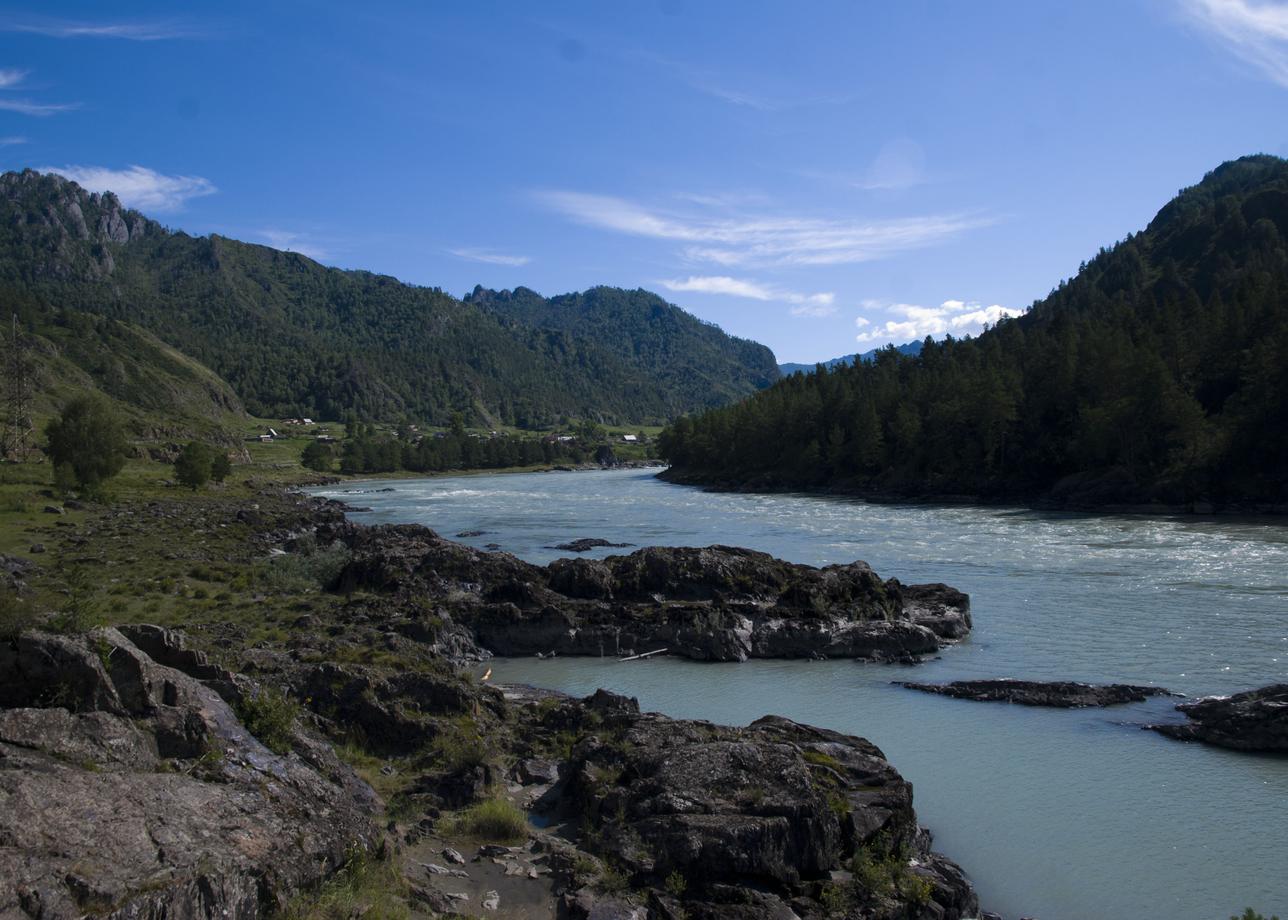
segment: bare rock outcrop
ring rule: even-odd
[[[866,740],[769,716],[740,729],[640,713],[634,701],[602,691],[587,699],[543,707],[541,719],[552,729],[593,728],[575,747],[563,769],[564,781],[545,801],[559,819],[576,822],[589,831],[584,845],[626,874],[630,887],[652,890],[652,916],[680,916],[666,911],[668,902],[685,915],[724,920],[746,916],[821,917],[843,904],[856,916],[954,919],[977,915],[978,901],[960,868],[930,850],[930,835],[916,824],[911,787],[887,761],[879,749]],[[572,916],[593,916],[598,897],[584,890],[570,893],[567,906]]]
[[[0,916],[51,919],[88,915],[133,920],[210,917],[253,918],[272,912],[300,890],[323,881],[356,852],[379,848],[382,838],[372,823],[375,795],[324,745],[297,731],[290,753],[271,751],[245,728],[228,702],[200,679],[157,662],[116,629],[76,637],[31,633],[0,645],[0,875]],[[213,685],[225,677],[212,666],[173,648],[177,662],[205,672]]]
[[[371,528],[338,528],[326,536],[345,540],[353,551],[352,560],[338,578],[336,589],[375,591],[433,605],[440,617],[467,630],[479,647],[500,655],[534,654],[613,655],[666,647],[673,654],[701,660],[737,661],[749,658],[831,657],[901,659],[928,654],[970,633],[969,597],[945,584],[904,586],[895,579],[881,579],[863,561],[817,568],[734,547],[652,547],[603,559],[560,559],[542,568],[502,552],[484,552],[443,539],[424,527],[403,525]]]

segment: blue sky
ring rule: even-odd
[[[173,228],[258,241],[461,294],[478,284],[555,294],[599,284],[650,288],[725,330],[769,344],[782,361],[812,361],[925,335],[972,334],[1001,311],[1020,312],[1100,248],[1143,226],[1172,195],[1224,160],[1257,151],[1288,155],[1288,4],[1240,0],[1084,0],[1080,2],[739,2],[640,0],[634,3],[224,3],[215,5],[66,3],[7,6],[0,14],[0,168],[55,168],[93,188],[108,188]]]

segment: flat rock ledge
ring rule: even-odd
[[[1068,681],[1048,682],[1006,679],[956,681],[944,684],[934,684],[899,681],[895,683],[906,688],[955,698],[991,702],[1003,702],[1036,707],[1071,708],[1103,707],[1144,701],[1152,696],[1175,695],[1161,687],[1120,684],[1098,685]]]
[[[971,625],[969,596],[945,584],[909,585],[879,577],[864,561],[814,568],[738,547],[651,547],[603,559],[567,558],[539,567],[502,552],[485,552],[444,539],[427,528],[411,525],[364,527],[347,524],[318,527],[318,542],[343,541],[353,554],[334,587],[343,592],[363,591],[386,596],[389,609],[430,610],[436,622],[457,628],[457,652],[472,642],[475,654],[624,656],[665,648],[671,654],[699,660],[740,661],[750,658],[853,658],[906,661],[930,654],[969,635]]]
[[[273,914],[298,893],[325,880],[357,852],[378,850],[383,839],[372,822],[377,798],[325,744],[298,733],[289,755],[275,753],[250,734],[223,697],[200,679],[156,661],[115,628],[76,637],[37,633],[0,643],[0,917],[54,920],[92,916],[117,920],[165,920],[218,917],[247,920]],[[234,677],[170,642],[171,656],[233,692]],[[140,642],[166,649],[166,630],[139,631]]]
[[[1188,722],[1151,725],[1146,727],[1177,740],[1196,741],[1240,751],[1288,753],[1288,684],[1276,684],[1230,696],[1215,696],[1178,704],[1176,708],[1187,717]]]

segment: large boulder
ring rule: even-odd
[[[583,734],[564,769],[562,784],[545,802],[556,815],[585,829],[583,845],[626,872],[630,885],[661,892],[684,880],[684,909],[688,915],[733,918],[757,897],[762,916],[783,915],[790,903],[812,915],[822,915],[826,890],[867,911],[862,916],[901,916],[950,920],[976,915],[977,899],[959,867],[929,851],[930,836],[916,826],[911,787],[868,741],[770,716],[739,729],[640,713],[633,701],[600,691],[593,698],[544,706],[542,721],[564,733],[578,720]],[[857,863],[878,868],[861,877],[856,870]]]
[[[0,880],[0,916],[52,918],[95,916],[135,920],[211,917],[253,918],[275,910],[296,893],[324,880],[356,852],[378,849],[382,839],[372,821],[376,797],[327,747],[295,730],[294,749],[284,755],[268,748],[245,728],[228,702],[201,680],[155,661],[116,629],[75,637],[31,633],[0,646]],[[212,668],[207,661],[186,660],[193,668]],[[214,669],[205,671],[214,683],[225,676]]]

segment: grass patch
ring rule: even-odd
[[[392,862],[363,853],[352,857],[345,866],[315,892],[301,895],[292,900],[279,915],[280,920],[350,920],[356,916],[367,920],[407,920],[411,915],[405,900],[406,883]]]
[[[526,814],[506,799],[493,798],[474,805],[459,813],[450,824],[451,832],[490,842],[503,843],[517,843],[527,839],[529,829]]]

